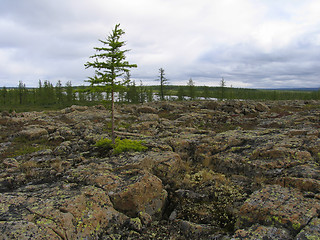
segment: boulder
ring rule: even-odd
[[[320,181],[315,179],[305,178],[286,177],[283,177],[276,180],[277,181],[275,182],[284,187],[290,187],[299,189],[301,191],[311,192],[315,193],[319,193],[320,191]]]
[[[320,218],[315,218],[311,220],[306,227],[304,227],[300,233],[296,236],[295,240],[303,240],[316,239],[320,239]]]
[[[135,181],[129,185],[125,185],[121,187],[113,190],[116,192],[109,192],[110,197],[112,202],[115,209],[131,217],[137,217],[140,212],[145,212],[154,218],[161,218],[166,203],[167,197],[167,191],[163,188],[161,180],[157,177],[147,172],[139,176],[136,172],[131,181]]]
[[[303,197],[302,193],[294,189],[286,188],[276,185],[268,185],[260,190],[253,193],[245,202],[242,206],[239,212],[239,217],[236,225],[238,229],[249,227],[257,223],[266,226],[276,226],[276,227],[288,229],[291,233],[296,234],[308,224],[314,217],[318,216],[318,212],[320,211],[320,201],[313,199],[308,199]]]
[[[100,234],[110,225],[114,223],[119,223],[123,224],[128,218],[114,209],[107,194],[103,190],[91,186],[78,188],[77,186],[68,184],[52,186],[44,185],[25,187],[14,193],[4,193],[0,195],[0,215],[1,217],[0,230],[4,239],[41,239],[44,237],[47,239],[97,239]]]
[[[159,116],[156,114],[148,113],[144,113],[146,114],[141,114],[140,118],[139,116],[139,121],[157,121],[159,120]]]
[[[52,229],[50,227],[46,227],[40,226],[32,222],[30,222],[26,220],[16,220],[14,221],[1,221],[0,224],[0,232],[2,233],[0,239],[5,239],[3,240],[12,239],[42,239],[47,238],[45,239],[59,240],[64,239]]]
[[[255,105],[255,109],[261,112],[267,111],[271,109],[265,104],[260,102]]]
[[[141,167],[148,170],[148,168],[150,172],[154,174],[158,177],[163,181],[167,183],[168,182],[174,181],[178,176],[179,172],[184,171],[184,165],[179,155],[176,153],[168,151],[163,151],[165,152],[152,152],[145,155],[146,156],[141,158],[141,163],[139,167]]]
[[[20,164],[19,163],[16,159],[12,158],[6,158],[8,159],[4,159],[2,163],[4,166],[4,167],[8,169],[9,168],[18,168]]]
[[[188,238],[192,238],[203,239],[209,235],[213,234],[218,231],[217,227],[211,226],[207,224],[201,224],[193,223],[189,221],[181,220],[177,220],[177,222],[180,228],[183,235]]]
[[[150,106],[143,106],[139,107],[136,111],[139,113],[147,113],[152,114],[157,113],[157,109]]]
[[[44,128],[36,126],[28,126],[28,128],[23,130],[19,133],[19,136],[27,138],[29,140],[33,140],[41,138],[48,138],[48,131]]]
[[[286,240],[290,240],[292,239],[292,235],[290,235],[289,231],[281,228],[279,228],[272,226],[262,226],[258,224],[254,225],[248,229],[244,230],[245,229],[237,230],[231,239],[232,240],[240,240],[247,239],[258,240],[256,239],[262,240],[266,239],[267,240],[277,239]]]
[[[56,155],[66,155],[70,153],[72,149],[72,144],[74,144],[70,141],[65,141],[63,142],[58,146],[54,149],[53,153]]]

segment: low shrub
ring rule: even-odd
[[[118,138],[115,140],[115,144],[112,144],[112,140],[110,139],[101,138],[101,139],[96,142],[95,147],[96,147],[105,152],[108,152],[113,149],[113,154],[119,154],[123,152],[135,151],[142,152],[140,151],[144,151],[148,148],[147,147],[143,145],[143,141],[132,140],[128,139],[122,139]]]
[[[107,151],[111,150],[114,146],[113,147],[112,140],[110,139],[102,138],[96,142],[94,146],[97,147],[102,150]]]

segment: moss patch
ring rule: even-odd
[[[115,144],[112,144],[112,140],[110,139],[100,138],[102,139],[98,140],[94,146],[97,147],[100,151],[105,152],[105,153],[110,151],[113,150],[113,154],[118,154],[131,151],[135,152],[135,151],[139,152],[147,150],[147,147],[143,145],[143,141],[132,140],[128,139],[122,139],[118,138],[115,140]]]

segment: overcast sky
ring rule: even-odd
[[[132,49],[127,54],[127,60],[138,65],[137,69],[132,70],[131,74],[138,84],[142,81],[144,85],[157,84],[158,69],[163,68],[170,84],[186,85],[191,77],[196,85],[217,86],[223,76],[227,86],[257,88],[304,87],[320,87],[320,0],[144,0],[0,0],[0,87],[17,86],[20,80],[28,87],[37,87],[39,79],[48,80],[55,85],[59,79],[64,85],[68,80],[74,85],[83,85],[88,77],[93,75],[93,70],[83,68],[89,57],[95,53],[93,47],[101,46],[99,39],[105,39],[118,22],[126,34],[122,37],[127,43],[124,49]]]

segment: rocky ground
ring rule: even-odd
[[[110,137],[110,113],[102,106],[91,107],[75,106],[59,111],[16,113],[3,112],[0,121],[0,239],[225,239],[320,239],[320,102],[310,101],[252,102],[248,101],[201,101],[197,102],[162,102],[139,105],[117,105],[116,117],[118,137],[145,141],[148,151],[123,153],[119,155],[99,152],[94,143],[102,137]]]

